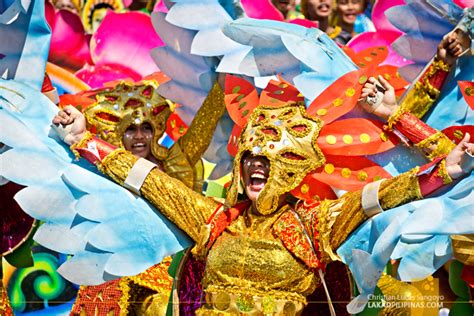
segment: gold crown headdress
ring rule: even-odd
[[[391,177],[384,169],[363,156],[382,152],[395,147],[394,138],[385,135],[382,122],[361,118],[337,119],[351,111],[356,104],[362,88],[367,78],[367,70],[361,69],[346,74],[337,80],[315,99],[306,110],[304,103],[304,99],[297,89],[280,77],[280,81],[272,80],[259,96],[253,85],[241,78],[228,75],[226,82],[226,106],[230,116],[236,124],[234,128],[228,144],[228,151],[235,156],[232,179],[227,196],[227,203],[234,206],[237,201],[241,176],[241,160],[246,152],[267,157],[270,162],[270,174],[264,187],[257,198],[257,210],[263,214],[270,214],[276,210],[281,195],[290,192],[298,198],[310,202],[324,198],[335,198],[332,187],[350,191],[360,189],[366,184],[381,177]]]
[[[80,9],[81,13],[81,17],[84,27],[85,31],[89,33],[94,33],[106,15],[108,10],[117,11],[119,12],[124,10],[125,6],[122,0],[74,0],[73,2]]]
[[[278,206],[280,196],[296,188],[306,175],[320,166],[325,162],[325,158],[316,143],[319,132],[323,124],[321,120],[306,115],[304,104],[292,102],[278,106],[259,106],[253,112],[240,138],[239,149],[234,163],[233,178],[227,199],[230,204],[235,204],[241,175],[241,159],[246,152],[267,157],[270,162],[270,171],[267,182],[257,198],[257,209],[262,214],[269,214],[275,211]]]
[[[92,126],[99,137],[116,146],[123,147],[123,136],[128,127],[132,125],[139,125],[144,123],[148,123],[153,127],[152,154],[159,160],[164,160],[167,155],[167,149],[157,143],[166,130],[166,123],[175,106],[170,100],[166,99],[157,93],[158,84],[152,80],[148,80],[140,83],[132,84],[123,81],[113,88],[107,88],[98,92],[95,96],[96,102],[88,107],[84,112],[88,124]]]

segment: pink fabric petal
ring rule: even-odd
[[[262,19],[267,19],[280,21],[284,20],[283,14],[276,9],[272,4],[270,0],[241,0],[242,5],[246,14],[251,18]]]
[[[150,55],[151,49],[160,46],[164,46],[164,44],[155,31],[152,25],[151,20],[149,15],[139,12],[116,13],[111,11],[107,14],[94,35],[91,42],[91,54],[93,62],[98,66],[114,64],[123,66],[142,76],[142,77],[151,73],[159,70]]]
[[[403,33],[395,27],[390,23],[385,15],[385,11],[392,7],[405,4],[405,0],[377,0],[374,5],[371,18],[374,24],[375,28],[379,31],[385,30],[395,32],[400,35]]]
[[[168,11],[168,10],[163,0],[158,0],[153,10],[155,13],[155,11],[160,12],[167,13]]]
[[[366,32],[359,34],[352,39],[347,46],[351,47],[356,53],[370,47],[379,46],[387,46],[389,53],[386,59],[379,65],[392,65],[397,67],[401,67],[412,63],[411,61],[399,55],[392,49],[391,44],[400,36],[400,32],[393,32],[388,30],[386,31],[370,32]]]
[[[72,12],[67,10],[63,10],[55,11],[50,5],[46,5],[46,16],[52,30],[49,58],[50,61],[65,68],[76,69],[81,68],[86,62],[91,62],[88,44],[88,38],[85,34],[83,26],[79,16]]]
[[[51,29],[54,27],[55,15],[56,14],[55,9],[51,2],[47,1],[45,1],[45,16],[48,24],[50,25]]]
[[[92,88],[98,88],[103,86],[107,82],[124,79],[130,78],[134,81],[138,81],[143,77],[134,70],[122,65],[116,64],[99,65],[97,66],[87,64],[74,75],[86,83]]]
[[[454,0],[453,2],[462,8],[469,8],[474,6],[474,0]]]
[[[314,28],[318,28],[318,23],[317,21],[313,21],[305,19],[298,18],[296,19],[295,19],[288,21],[290,23],[300,25],[309,28],[313,27]]]

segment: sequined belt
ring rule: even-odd
[[[271,295],[259,296],[248,294],[234,294],[227,291],[219,291],[217,292],[206,292],[205,303],[199,310],[197,314],[200,315],[212,315],[216,314],[223,315],[236,315],[234,314],[243,315],[300,315],[305,305],[306,302],[277,298]]]

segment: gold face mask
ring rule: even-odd
[[[124,82],[118,84],[115,88],[102,91],[96,95],[97,102],[87,108],[84,112],[86,118],[89,125],[95,127],[97,135],[102,139],[116,146],[123,148],[123,136],[128,127],[132,125],[140,125],[144,123],[149,123],[153,129],[153,136],[151,149],[153,156],[159,160],[164,160],[167,156],[167,149],[157,143],[166,130],[166,123],[170,114],[174,109],[174,104],[168,100],[159,95],[156,91],[158,84],[153,81],[147,81],[139,84],[131,84]]]
[[[233,177],[227,197],[227,203],[234,205],[237,201],[238,189],[241,179],[241,163],[242,157],[246,152],[267,157],[270,162],[270,171],[268,179],[263,189],[259,194],[257,200],[257,209],[261,214],[266,215],[276,211],[281,195],[285,194],[298,186],[307,174],[324,164],[326,158],[316,144],[316,141],[323,124],[321,120],[307,116],[303,103],[291,103],[279,107],[265,106],[260,106],[255,109],[240,137],[239,150],[234,160]]]

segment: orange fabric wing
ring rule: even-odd
[[[398,139],[393,135],[386,134],[383,129],[383,123],[379,121],[362,118],[352,118],[350,119],[340,120],[324,126],[320,132],[317,142],[318,145],[325,154],[334,155],[357,156],[374,154],[383,152],[393,148],[398,143]]]
[[[292,190],[291,194],[297,198],[305,201],[309,203],[326,199],[337,199],[336,195],[330,186],[324,183],[319,181],[315,178],[314,178],[310,172],[303,180],[298,187]]]
[[[357,157],[335,156],[327,155],[325,165],[314,173],[312,175],[315,179],[336,188],[348,191],[355,191],[363,188],[368,183],[384,178],[391,178],[391,175],[379,165],[364,157]]]
[[[458,81],[458,84],[462,93],[464,98],[468,104],[472,111],[473,109],[474,111],[474,82],[466,81]]]
[[[227,110],[233,121],[240,127],[244,127],[250,115],[259,102],[259,97],[257,91],[251,83],[244,79],[231,75],[227,75],[225,85],[225,98],[224,98]]]
[[[384,46],[379,46],[377,47],[370,47],[359,52],[355,55],[353,60],[355,64],[362,68],[366,68],[371,66],[374,67],[381,63],[387,58],[388,54],[388,49]]]
[[[354,108],[361,93],[362,88],[368,78],[367,74],[369,70],[365,69],[360,69],[348,73],[338,79],[315,99],[310,105],[307,110],[307,114],[320,118],[322,120],[327,124],[333,121],[352,110]]]
[[[284,79],[278,75],[279,81],[274,80],[270,80],[266,88],[261,92],[260,99],[260,105],[271,106],[277,106],[286,104],[292,102],[303,102],[304,98],[296,88],[290,83],[284,80]]]
[[[340,47],[349,58],[353,61],[357,58],[357,53],[351,48],[347,46],[344,46]]]
[[[81,92],[77,94],[64,94],[60,96],[59,95],[60,100],[59,107],[63,108],[68,105],[71,105],[75,107],[80,111],[82,112],[91,105],[95,103],[96,101],[95,97],[96,91],[90,92],[92,91],[84,91],[86,92]]]

